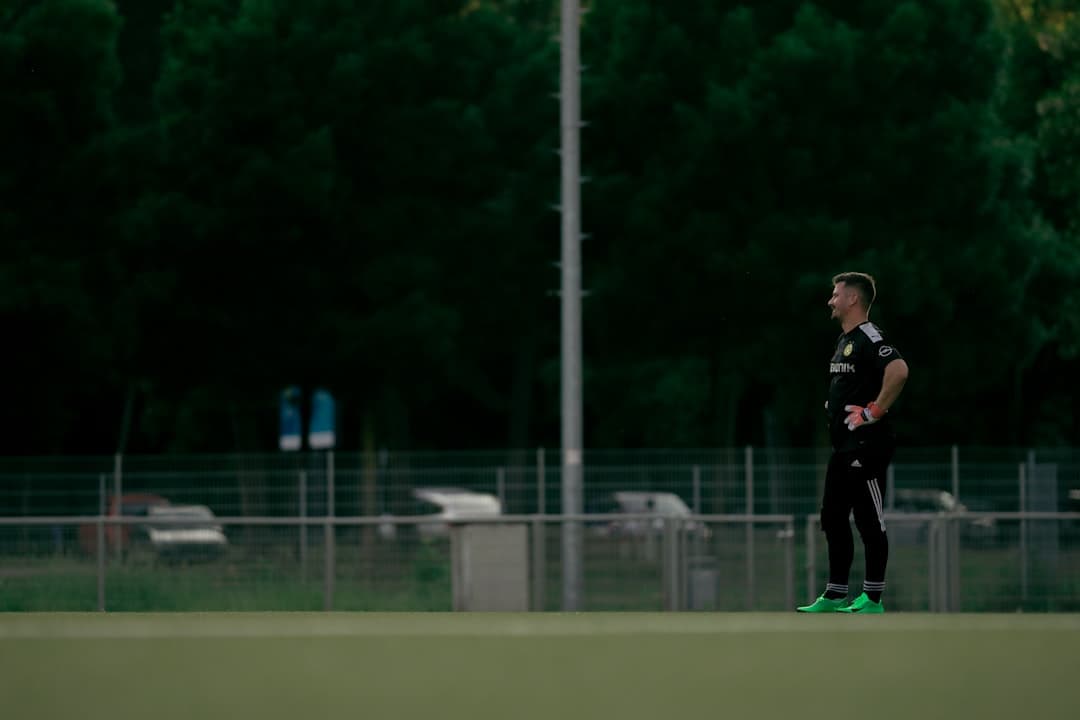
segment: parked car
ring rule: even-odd
[[[406,525],[396,525],[390,521],[379,524],[379,534],[382,539],[393,540],[404,534],[413,534],[424,540],[431,540],[448,536],[450,525],[456,522],[464,522],[471,519],[496,517],[502,514],[501,502],[495,495],[456,487],[422,487],[411,490],[411,503],[405,515],[412,517],[421,517],[444,520],[441,522],[428,522]]]
[[[203,505],[178,505],[159,495],[146,493],[130,493],[108,498],[105,516],[146,518],[146,522],[105,525],[104,532],[106,550],[111,553],[120,550],[126,553],[148,551],[161,558],[187,558],[214,557],[221,554],[228,542],[211,509]],[[97,554],[97,527],[95,523],[79,527],[79,540],[82,551],[88,554]],[[165,522],[153,523],[155,519],[165,519]]]
[[[614,537],[642,537],[663,532],[667,518],[690,518],[693,513],[683,500],[677,494],[669,492],[637,491],[616,491],[610,495],[609,502],[601,508],[601,512],[634,515],[646,515],[652,517],[608,521],[595,526],[596,534]],[[702,538],[711,537],[711,530],[700,521],[688,520],[681,525],[687,532]]]
[[[129,493],[109,497],[106,504],[105,515],[111,517],[146,517],[151,508],[166,506],[170,504],[167,499],[156,494],[140,493]],[[131,524],[107,524],[104,529],[105,545],[107,551],[111,553],[120,548],[130,548],[145,539],[145,526]],[[87,554],[97,554],[97,524],[87,524],[79,527],[79,544],[82,551]]]
[[[914,513],[961,514],[975,511],[959,501],[949,492],[937,489],[919,489],[903,488],[894,490],[894,503],[890,513]],[[965,521],[961,526],[961,536],[966,540],[985,543],[997,541],[998,531],[996,520],[992,518],[978,517]],[[900,541],[924,542],[928,534],[928,526],[926,522],[919,523],[898,521],[889,525],[888,532],[890,538]]]
[[[186,505],[165,504],[148,508],[146,531],[149,544],[159,558],[169,560],[207,560],[219,557],[227,548],[228,542],[221,525],[217,523],[215,515],[207,506],[194,504]]]

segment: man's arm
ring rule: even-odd
[[[846,405],[844,409],[850,413],[844,421],[849,430],[853,431],[862,426],[872,424],[884,417],[891,406],[899,396],[908,376],[908,366],[903,359],[897,358],[885,366],[881,390],[876,400],[864,407],[856,405]]]
[[[874,404],[887,412],[899,396],[908,378],[908,364],[902,359],[897,359],[885,366],[881,390]]]

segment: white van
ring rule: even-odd
[[[430,518],[434,520],[415,524],[416,532],[420,539],[429,540],[448,536],[450,524],[467,521],[471,519],[497,517],[503,513],[501,503],[495,495],[456,487],[422,487],[411,490],[413,502],[408,515],[412,517]],[[405,527],[388,521],[379,525],[379,534],[384,540],[394,540]]]

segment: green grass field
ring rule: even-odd
[[[1080,718],[1080,615],[937,615],[897,613],[880,616],[803,616],[792,613],[673,614],[225,613],[143,614],[11,614],[0,614],[0,712],[7,720],[172,720],[354,718],[530,718],[679,719],[683,718],[784,719],[855,717],[876,720],[923,718],[1028,718],[1035,720]]]

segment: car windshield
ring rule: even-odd
[[[501,508],[498,499],[493,495],[463,490],[455,488],[422,488],[414,490],[413,514],[423,515],[444,513],[453,515],[470,514],[500,514]]]
[[[678,496],[668,493],[641,493],[631,492],[623,493],[619,492],[615,496],[620,512],[636,514],[652,513],[664,515],[689,515],[689,509]]]
[[[676,496],[668,494],[662,494],[657,497],[655,507],[657,512],[667,515],[679,515],[688,514],[689,510],[682,500]]]
[[[903,509],[919,512],[938,512],[942,511],[951,512],[957,509],[957,503],[950,492],[930,490],[925,491],[917,490],[911,491],[899,489],[896,493],[896,505]]]
[[[212,521],[214,518],[213,513],[206,508],[196,507],[187,508],[179,507],[160,507],[151,509],[150,514],[152,519],[164,519],[168,521],[157,525],[158,529],[165,530],[176,530],[209,529],[213,527]]]

